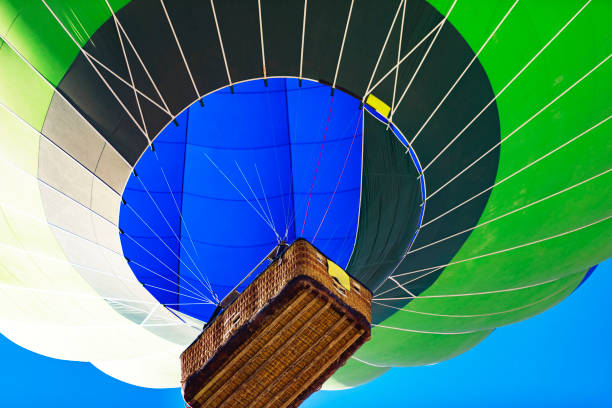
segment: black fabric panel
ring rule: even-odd
[[[333,83],[334,76],[339,55],[344,31],[349,11],[350,1],[340,0],[308,0],[303,62],[303,77]]]
[[[299,67],[302,35],[303,13],[304,3],[300,1],[274,0],[261,0],[265,52],[267,73],[268,76],[299,76]]]
[[[378,7],[373,8],[369,0],[355,0],[346,39],[337,81],[337,86],[358,95],[364,94],[379,55],[398,6],[401,0],[385,1],[378,3]],[[399,26],[399,21],[395,24]]]
[[[159,1],[135,0],[120,10],[117,14],[173,112],[177,113],[193,102],[196,95]],[[392,120],[410,140],[472,57],[474,52],[448,21]],[[80,54],[58,88],[130,163],[134,163],[146,146],[146,140]],[[362,98],[400,0],[380,2],[365,0],[355,1],[336,85]],[[227,78],[209,1],[185,0],[166,4],[200,93],[205,94],[227,84]],[[425,166],[494,95],[485,72],[477,60],[413,146]],[[348,0],[308,0],[303,76],[332,84],[350,6]],[[263,76],[257,0],[226,1],[216,0],[215,4],[233,81],[238,81]],[[300,1],[262,0],[262,13],[268,75],[293,76],[298,75],[304,2]],[[426,171],[427,192],[431,193],[500,140],[497,106],[494,105]],[[425,222],[492,185],[496,175],[499,152],[495,150],[427,203]],[[412,248],[417,248],[476,225],[489,197],[488,192],[443,219],[421,230]],[[406,6],[402,43],[402,56],[422,39],[444,17],[425,1],[409,1]],[[119,74],[128,79],[114,23],[110,19],[97,30],[85,48]],[[468,233],[408,256],[395,273],[401,273],[449,262],[467,239]],[[378,68],[374,83],[396,64],[401,18],[400,14]],[[433,36],[400,66],[396,99],[402,94]],[[170,119],[165,113],[141,98],[141,103],[149,133],[155,136]],[[161,102],[127,46],[136,85],[156,102]],[[110,81],[135,118],[140,118],[129,88],[114,79]],[[391,74],[372,92],[391,106],[395,75]],[[415,295],[427,288],[441,272],[428,274],[407,286]],[[380,266],[370,271],[362,270],[357,277],[365,281],[383,273]],[[388,308],[379,310],[374,306],[374,322],[379,321],[394,311]],[[355,250],[355,255],[361,257],[371,250],[374,259],[382,252],[365,246]],[[381,214],[380,225],[396,226]],[[406,293],[400,290],[388,294],[405,297]],[[408,226],[403,234],[410,235],[414,226]],[[370,238],[373,242],[381,239],[378,234]],[[387,274],[396,265],[387,265]],[[410,276],[399,280],[406,283]]]
[[[57,88],[70,102],[107,140],[130,164],[134,165],[140,156],[141,152],[147,147],[148,141],[112,94],[81,52],[77,57],[66,75]],[[127,86],[123,85],[116,86],[127,88],[117,92],[121,94],[122,100],[126,106],[135,107],[135,101],[133,94],[129,95]]]
[[[201,95],[207,94],[228,84],[228,80],[210,1],[196,0],[183,0],[181,1],[166,1],[166,7],[170,16],[196,84]]]
[[[238,82],[257,77],[263,77],[263,65],[261,51],[258,5],[256,0],[229,0],[221,1],[217,0],[214,4],[230,72],[232,82]]]
[[[473,53],[452,25],[447,23],[437,39],[419,73],[393,119],[410,141],[424,122],[473,57]],[[480,64],[475,62],[415,141],[414,147],[424,167],[428,164],[495,95]],[[427,193],[431,194],[498,142],[500,131],[497,106],[493,105],[425,172]],[[427,201],[424,223],[434,218],[484,190],[495,182],[500,149],[496,149],[460,177]],[[445,217],[421,229],[413,246],[415,249],[469,228],[477,224],[490,195],[490,190]],[[449,263],[470,235],[466,233],[454,238],[410,254],[398,268],[395,275]],[[435,271],[429,270],[397,278],[413,295],[418,295],[432,284],[444,270]],[[393,309],[376,305],[374,310],[378,322],[396,311]],[[381,297],[406,297],[407,293],[400,288],[396,288]],[[396,307],[403,307],[409,300],[385,302]],[[382,292],[397,286],[390,281],[378,290]]]
[[[186,105],[187,101],[192,102],[197,98],[185,66],[165,15],[159,1],[136,0],[129,3],[117,13],[118,17],[142,58],[173,114],[180,112]],[[115,30],[112,21],[107,21],[96,33],[107,35],[108,30]]]
[[[443,18],[434,7],[423,1],[407,2],[405,11],[403,31],[401,27],[403,9],[399,14],[381,58],[381,60],[372,83],[372,87],[397,64],[400,33],[403,33],[402,37],[400,58],[404,56],[422,40]],[[428,45],[432,37],[430,37],[400,65],[396,93],[396,100],[398,100],[409,81]],[[393,92],[395,80],[395,73],[393,72],[371,93],[392,106]],[[397,9],[396,7],[388,11],[391,15],[388,24],[383,28],[384,34],[376,48],[376,55],[367,64],[373,72],[376,61],[384,43],[384,39],[387,34],[393,15]],[[349,52],[347,59],[351,67],[357,64],[361,57],[358,49],[354,54]],[[362,42],[370,35],[368,30],[359,36],[355,35],[351,37],[351,44]],[[428,101],[423,101],[423,106],[427,106]],[[371,77],[367,76],[366,85]],[[343,71],[343,75],[350,74]],[[373,25],[372,20],[368,25]],[[338,81],[344,81],[340,77]]]
[[[364,118],[362,186],[361,191],[361,203],[358,232],[353,254],[346,271],[368,287],[374,289],[382,283],[404,254],[416,229],[420,211],[421,193],[417,170],[405,148],[385,124],[365,113]]]

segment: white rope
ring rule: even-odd
[[[543,242],[570,234],[592,226],[612,218],[612,214],[580,227],[544,238],[501,250],[495,251],[489,253],[471,257],[441,265],[438,265],[409,272],[412,273],[431,270],[431,269],[445,267],[462,263],[486,257],[511,251]],[[407,273],[402,273],[393,276],[396,278],[409,274]],[[460,295],[441,295],[435,297],[462,296]]]
[[[398,288],[399,288],[405,292],[412,297],[416,296],[413,293],[407,289],[397,281],[394,277],[390,276],[389,279],[390,280],[396,284]]]
[[[385,294],[393,291],[399,288],[405,289],[404,285],[407,285],[417,280],[421,279],[438,271],[442,269],[443,269],[443,267],[439,267],[429,271],[424,274],[418,276],[402,284],[400,283],[396,280],[393,282],[397,285],[396,286],[386,290],[377,294],[376,297],[377,298]],[[412,273],[408,273],[411,274],[420,273],[418,272],[414,272]],[[402,263],[400,261],[397,266]],[[396,271],[397,267],[393,270]],[[401,259],[403,260],[405,257]]]
[[[134,86],[110,68],[88,52],[84,50],[82,51],[89,59],[97,64],[106,71],[125,85],[130,88],[134,91],[139,95],[144,98],[156,107],[165,113],[172,118],[171,112],[169,111],[154,100],[139,89]]]
[[[399,43],[398,47],[397,58],[396,66],[399,66],[401,54],[402,46],[403,32],[404,24],[406,9],[406,3],[407,2],[403,1],[403,9],[400,27]],[[397,85],[399,73],[399,68],[395,70],[394,83],[392,97],[392,101],[391,112],[395,111],[394,110],[396,99]],[[387,129],[389,129],[391,119],[390,118],[388,123],[387,121]]]
[[[392,120],[394,113],[398,109],[400,105],[415,79],[427,57],[437,38],[444,26],[455,5],[458,0],[454,0],[450,8],[442,21],[440,25],[422,58],[414,72],[410,80],[402,94],[397,104],[391,112],[389,120]]]
[[[214,298],[215,295],[211,288],[208,287],[200,278],[184,261],[180,256],[175,253],[175,252],[157,233],[140,215],[130,204],[126,202],[126,207],[128,207],[136,217],[140,220],[142,224],[146,226],[153,234],[173,256],[202,284],[202,286],[208,290]],[[147,254],[148,253],[153,256],[151,252],[147,250]],[[142,245],[138,244],[141,248],[145,248]],[[132,240],[135,242],[137,241],[128,236]],[[155,259],[159,259],[156,256]]]
[[[401,0],[399,3],[395,14],[380,52],[378,58],[367,86],[364,95],[362,102],[365,102],[366,97],[368,94],[378,68],[380,61],[385,50],[389,39],[396,22],[399,12],[403,5],[406,0]]]
[[[120,44],[125,63],[128,73],[132,89],[133,89],[134,96],[142,123],[143,128],[148,139],[151,140],[148,131],[146,124],[138,95],[136,91],[135,83],[133,77],[131,68],[124,45],[123,38],[113,11],[110,5],[107,0],[105,1],[113,17],[113,20]]]
[[[56,148],[69,157],[82,169],[89,173],[95,178],[105,185],[110,189],[114,191],[114,189],[110,186],[95,173],[86,167],[67,152],[62,148],[54,141],[47,136],[42,133],[18,115],[7,106],[4,103],[0,102],[0,106],[19,121],[29,128],[39,136],[45,139],[55,146]],[[110,222],[114,225],[116,224]]]
[[[436,113],[440,107],[445,101],[472,65],[477,59],[480,54],[499,29],[506,19],[510,14],[520,0],[515,0],[515,1],[492,32],[479,49],[459,76],[422,125],[416,133],[412,140],[411,140],[410,144],[414,144],[415,141]]]
[[[410,251],[405,255],[408,255],[460,235],[510,215],[523,210],[566,192],[598,178],[612,171],[612,168],[598,174],[573,185],[557,192],[523,206],[520,207],[494,218],[481,223],[475,226],[451,235],[437,241],[428,244]],[[397,286],[380,293],[379,296],[389,292],[398,288],[400,288],[407,292],[407,289],[403,286],[423,278],[443,268],[439,267],[406,282],[402,284],[393,279]],[[417,271],[406,274],[413,274],[421,271]]]
[[[251,207],[255,212],[273,231],[276,235],[276,232],[273,227],[266,219],[252,204],[244,195],[235,185],[229,178],[218,166],[209,156],[207,153],[203,153],[211,163],[221,174],[230,184],[242,197]]]
[[[9,161],[4,161],[4,163],[33,179],[41,183],[59,193],[83,208],[90,213],[93,214],[110,223],[117,228],[117,226],[90,208],[49,184],[41,180],[37,177],[16,166]],[[123,234],[137,244],[142,249],[145,251],[170,271],[178,276],[175,271],[145,248],[127,233]],[[81,267],[85,269],[92,269],[92,268],[82,265],[70,264]],[[152,230],[152,231],[163,244],[167,246],[163,240]],[[193,286],[191,287],[207,299],[205,295],[204,295]],[[71,231],[58,227],[59,228],[74,235]],[[103,246],[95,242],[87,240],[96,245]],[[144,222],[136,212],[134,213]],[[174,253],[169,247],[168,249],[174,254]],[[95,272],[99,270],[93,269]],[[113,276],[117,278],[117,275]],[[133,211],[130,206],[128,206]],[[149,225],[145,223],[145,225]],[[98,271],[102,273],[104,272]],[[111,275],[105,274],[111,276]]]
[[[159,0],[162,7],[172,33],[183,61],[197,97],[199,99],[201,96],[196,84],[185,56],[181,45],[172,23],[171,19],[164,4],[164,0]]]
[[[463,169],[435,191],[427,197],[430,199],[460,176],[466,171],[479,162],[483,158],[493,151],[504,142],[520,130],[544,111],[567,93],[585,79],[606,62],[607,62],[612,55],[611,53],[603,60],[588,72],[584,75],[551,101],[534,114],[514,130],[498,142],[492,147]]]
[[[131,259],[130,259],[129,263],[132,263],[145,270],[171,283],[181,289],[201,298],[201,299],[199,300],[207,300],[207,298],[202,298],[201,297],[201,293],[195,292],[183,286],[177,282],[175,282],[168,278],[143,265],[138,262]],[[180,280],[180,275],[176,273],[176,277]],[[180,294],[177,291],[176,294]],[[212,304],[214,303],[209,303]]]
[[[399,63],[395,65],[385,74],[377,81],[375,85],[370,88],[365,94],[367,95],[372,93],[385,79],[397,69],[399,69],[399,66],[415,51],[432,35],[436,32],[442,23],[443,22],[439,22],[410,50],[407,54],[403,56]]]
[[[334,79],[332,86],[332,90],[333,89],[335,88],[338,74],[343,53],[346,37],[348,30],[351,18],[354,1],[355,0],[351,0],[349,11],[345,28],[341,45],[341,47],[337,63]]]
[[[139,176],[134,176],[139,182],[145,191],[150,200],[154,205],[158,212],[161,216],[165,223],[168,227],[179,244],[179,245],[185,252],[188,256],[191,261],[199,271],[197,264],[192,257],[190,253],[183,245],[178,235],[172,227],[160,208],[157,203],[157,202],[152,195],[149,190]]]
[[[424,334],[448,335],[456,335],[469,334],[482,331],[488,331],[492,329],[482,330],[475,330],[456,332],[445,332],[431,331],[417,330],[404,328],[400,328],[396,327],[377,324],[372,324],[373,327],[375,327],[392,330],[399,331]]]
[[[73,36],[63,23],[47,3],[46,0],[41,0],[51,14],[69,37],[83,54],[90,65],[98,75],[99,77],[120,105],[128,116],[133,122],[147,140],[147,144],[150,142],[146,133],[123,102],[112,88],[104,76],[100,72],[96,66],[89,57],[89,54],[85,52],[79,43]]]
[[[140,324],[140,326],[143,326],[153,315],[158,309],[160,305],[155,305],[143,320]]]
[[[232,80],[230,74],[226,56],[223,43],[219,25],[218,22],[216,12],[214,5],[214,0],[210,0],[211,5],[214,19],[217,32],[220,45],[224,62],[227,75],[228,79],[229,85],[232,86]]]
[[[124,235],[133,242],[140,248],[144,251],[178,278],[180,280],[180,275],[174,270],[164,262],[161,260],[141,244],[136,239],[132,237],[128,234],[122,234]],[[210,299],[189,282],[190,281],[185,280],[186,283],[199,294],[203,299],[207,301],[211,301]],[[194,275],[196,278],[198,276]],[[202,283],[203,287],[205,285]]]
[[[299,77],[300,81],[302,79],[303,71],[303,55],[304,51],[305,31],[306,24],[307,10],[307,6],[308,0],[304,0],[304,5],[303,19],[302,30],[301,46],[300,59],[300,66]]]
[[[27,256],[43,259],[48,261],[66,265],[96,273],[103,276],[107,276],[124,282],[133,282],[135,279],[120,276],[115,273],[110,274],[99,269],[84,265],[75,263],[68,260],[54,257],[41,252],[35,251],[0,243],[0,247],[10,251],[21,253]],[[29,217],[42,224],[57,228],[64,232],[87,241],[96,246],[123,257],[124,256],[107,247],[66,229],[31,216]],[[174,282],[135,262],[132,262],[139,266],[170,282],[195,295],[199,296],[199,294],[179,285]],[[2,203],[2,207],[14,209]],[[16,212],[21,213],[20,211],[15,209]],[[203,297],[199,300],[205,300]],[[125,287],[129,290],[129,287]]]
[[[185,229],[187,233],[188,237],[195,252],[197,257],[199,258],[198,252],[183,216],[181,209],[180,209],[168,180],[160,160],[155,149],[153,152],[159,165],[163,178],[174,203],[178,214]]]
[[[375,367],[384,368],[391,368],[386,366],[374,364],[360,359],[354,356],[351,356],[350,358],[367,365]]]
[[[450,142],[423,168],[423,173],[455,142],[498,98],[541,54],[574,20],[584,9],[589,4],[591,0],[588,0],[556,34],[532,57],[529,62],[525,65],[517,73],[485,106]]]
[[[447,240],[471,231],[480,227],[481,227],[510,215],[523,210],[557,196],[598,178],[612,171],[612,169],[608,169],[596,175],[581,181],[571,186],[525,205],[483,222],[473,227],[469,228],[422,246],[409,251],[409,254],[414,253]]]
[[[71,297],[85,299],[91,299],[97,301],[101,299],[114,302],[130,302],[153,305],[157,304],[159,302],[147,301],[136,299],[117,298],[111,297],[101,296],[97,294],[79,293],[49,289],[27,287],[16,285],[7,284],[3,282],[0,282],[0,287],[5,289],[41,293],[65,297]]]
[[[244,180],[247,185],[253,196],[254,201],[256,202],[261,210],[261,213],[258,212],[258,216],[259,214],[261,218],[262,217],[262,213],[266,221],[269,226],[271,226],[276,235],[278,236],[275,226],[272,223],[268,217],[268,216],[261,203],[249,182],[236,160],[235,159],[235,163]]]
[[[612,118],[612,115],[611,115],[569,140],[535,160],[524,166],[518,170],[507,176],[473,196],[422,225],[421,229],[445,216],[460,207],[470,202],[474,199],[506,181],[517,175],[551,155],[577,140],[586,134],[600,126]]]
[[[174,294],[181,296],[187,297],[191,299],[199,300],[203,300],[200,298],[195,297],[182,293],[180,293],[163,288],[159,287],[146,283],[142,282],[143,286],[147,287],[151,287],[158,290]],[[210,302],[209,304],[214,305],[218,304],[211,301]]]
[[[469,318],[495,316],[514,312],[534,306],[547,300],[566,290],[572,286],[576,286],[576,282],[573,281],[558,290],[538,300],[522,306],[497,312],[463,315],[454,314],[456,315],[432,313],[400,308],[395,306],[385,304],[381,302],[374,300],[371,302],[380,306],[404,312],[429,316],[449,318]],[[556,280],[548,283],[553,283],[564,278],[560,278]]]
[[[128,34],[122,25],[120,21],[116,16],[112,10],[111,11],[115,17],[115,21],[116,21],[124,36],[131,48],[149,80],[164,106],[165,108],[164,110],[171,116],[170,110],[167,104],[156,83],[153,79],[149,71],[143,61],[140,55],[132,42]]]
[[[267,71],[266,67],[265,50],[264,44],[263,25],[262,19],[261,4],[261,0],[257,0],[258,2],[258,11],[259,23],[260,35],[261,49],[262,59],[263,75],[264,79],[267,79]]]
[[[263,195],[268,212],[269,216],[269,218],[273,226],[275,231],[276,231],[276,229],[273,216],[267,199],[267,195],[264,188],[260,174],[257,167],[256,163],[254,163],[254,165],[259,182]],[[276,233],[278,239],[281,239],[278,237],[278,233]]]
[[[54,85],[35,67],[9,42],[0,34],[0,38],[37,76],[43,80],[43,82],[51,88],[55,94],[62,98],[67,105],[73,110],[76,115],[82,119],[84,123],[100,137],[117,155],[124,163],[131,167],[131,166],[121,154],[109,143],[106,140],[101,134],[80,112],[62,93],[57,91]],[[22,122],[27,123],[23,119]],[[32,126],[28,122],[28,126]]]

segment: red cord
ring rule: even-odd
[[[308,214],[312,191],[314,186],[321,158],[330,120],[333,105],[334,95],[332,95],[331,98],[330,106],[326,125],[323,139],[314,175],[309,194],[306,211],[300,236],[303,237],[304,228]]]

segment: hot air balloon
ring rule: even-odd
[[[604,0],[549,1],[515,0],[464,2],[456,0],[332,1],[290,1],[0,0],[0,331],[15,343],[50,357],[90,362],[104,372],[127,383],[153,388],[179,387],[179,354],[197,337],[219,303],[278,243],[305,238],[372,291],[372,338],[325,384],[326,389],[351,388],[380,376],[391,367],[436,364],[474,347],[497,327],[528,318],[559,303],[583,281],[590,267],[612,255],[611,158],[611,36],[608,22],[612,5]],[[243,290],[258,273],[253,274],[238,289]]]

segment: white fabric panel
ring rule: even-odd
[[[148,355],[130,359],[113,361],[92,362],[92,364],[102,371],[111,376],[125,382],[136,385],[146,383],[151,388],[169,388],[168,384],[174,384],[174,387],[180,387],[180,366],[178,363],[181,351],[173,353],[171,352],[159,352]]]
[[[92,241],[96,239],[94,227],[91,221],[90,210],[78,202],[43,183],[39,183],[40,195],[45,211],[47,222],[51,225],[70,231],[84,238]]]
[[[72,264],[76,260],[102,267],[113,276],[119,265],[129,269],[120,255],[95,245],[94,241],[114,242],[114,249],[118,246],[116,234],[111,237],[111,229],[101,223],[97,225],[81,214],[85,209],[66,197],[39,182],[36,177],[39,144],[46,159],[41,170],[49,183],[64,189],[80,201],[87,203],[92,184],[93,176],[83,173],[83,168],[48,141],[39,141],[39,135],[15,118],[1,116],[0,126],[0,331],[12,341],[35,352],[51,357],[79,361],[95,361],[98,365],[110,360],[113,375],[133,384],[146,387],[178,387],[178,356],[184,347],[161,338],[142,326],[121,315],[90,286]],[[114,299],[114,305],[124,300],[142,322],[158,303],[144,288],[135,285],[125,290],[132,299]],[[180,320],[162,308],[154,321],[162,321],[166,312],[166,324],[185,325]],[[123,272],[123,279],[112,278],[117,282],[135,282],[133,275]],[[62,236],[61,244],[72,248],[69,260],[55,235]],[[93,238],[90,242],[59,228],[77,231],[81,235]],[[53,232],[47,222],[47,215],[57,224]],[[115,261],[108,261],[109,254],[114,254]],[[70,170],[75,169],[76,173],[63,175]],[[141,364],[139,359],[147,360],[148,364]]]
[[[104,218],[92,215],[90,218],[94,230],[96,241],[101,245],[112,250],[122,255],[122,249],[121,242],[119,238],[119,231],[116,225]]]
[[[74,199],[83,204],[89,206],[91,202],[91,195],[93,179],[93,174],[67,154],[45,138],[41,137],[40,142],[39,161],[38,178]]]
[[[113,190],[98,178],[94,178],[93,182],[91,204],[91,208],[96,212],[114,224],[118,225],[119,212],[120,212],[121,199],[120,195]]]
[[[41,183],[40,189],[47,215],[53,231],[67,258],[86,281],[104,298],[129,299],[140,303],[126,302],[112,302],[111,306],[118,312],[133,322],[139,323],[147,317],[157,302],[142,286],[137,280],[123,256],[117,227],[89,209]],[[176,316],[164,308],[157,309],[152,319],[157,319],[156,324],[151,323],[150,319],[144,327],[165,339],[183,346],[190,344],[200,331],[188,326],[168,327],[168,321],[175,322]]]
[[[17,166],[33,174],[36,172],[38,158],[37,155],[39,140],[39,135],[25,123],[19,120],[9,112],[5,106],[0,101],[0,161],[5,160],[9,160]]]

